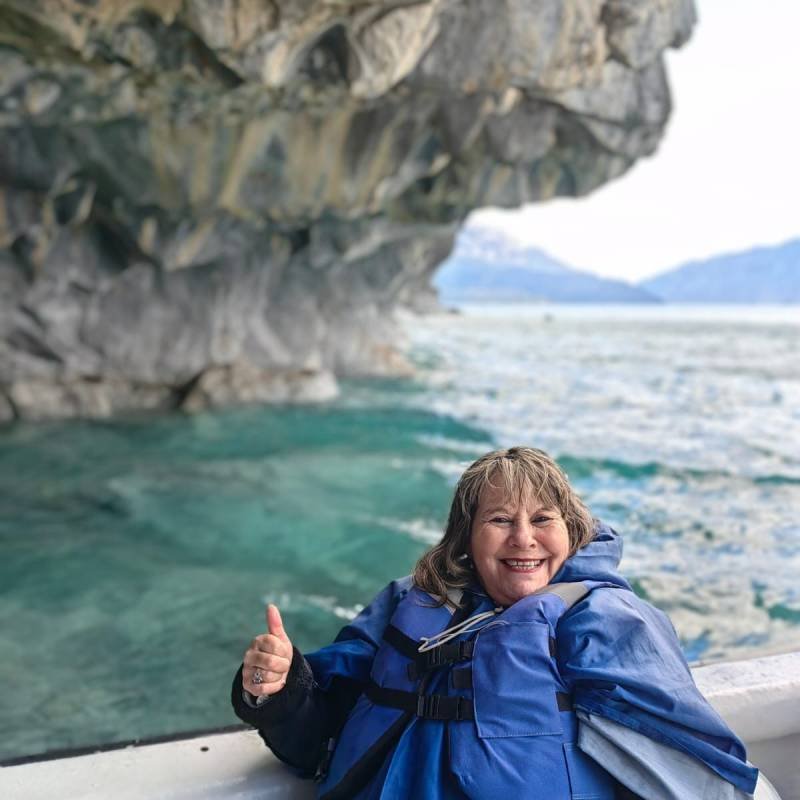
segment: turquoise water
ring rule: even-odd
[[[627,535],[623,569],[641,593],[671,613],[689,658],[711,660],[800,647],[800,371],[797,357],[800,323],[796,309],[750,311],[501,307],[407,322],[408,353],[419,369],[415,380],[347,383],[341,398],[327,407],[248,409],[203,415],[13,426],[0,434],[0,758],[233,723],[226,695],[246,644],[262,627],[265,602],[279,602],[287,629],[301,650],[323,645],[387,581],[410,570],[414,561],[441,531],[454,481],[466,463],[491,447],[526,441],[557,455],[594,511]]]

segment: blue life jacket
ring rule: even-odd
[[[476,634],[466,634],[421,658],[417,652],[419,640],[452,626],[452,609],[436,605],[407,578],[392,582],[339,635],[334,643],[306,656],[319,691],[331,690],[334,679],[343,678],[366,687],[347,719],[319,793],[325,800],[411,797],[427,800],[454,800],[469,797],[491,797],[516,789],[530,798],[608,798],[609,777],[575,747],[575,717],[563,697],[568,691],[576,711],[611,721],[694,758],[739,789],[752,794],[758,773],[746,760],[745,748],[697,690],[669,618],[636,595],[616,570],[622,551],[621,539],[614,530],[598,522],[595,540],[568,559],[543,593],[527,597],[505,610]],[[581,582],[591,591],[566,613],[569,604],[558,597],[562,585]],[[471,614],[492,610],[492,603],[481,590],[467,591]]]
[[[614,800],[614,779],[576,747],[577,723],[568,691],[559,675],[555,657],[556,627],[561,616],[579,599],[601,584],[587,582],[579,584],[560,583],[527,597],[498,614],[476,632],[469,632],[423,653],[417,652],[421,640],[449,627],[452,617],[447,606],[438,606],[428,594],[413,586],[397,605],[373,661],[369,684],[344,725],[320,793],[323,798],[349,794],[355,788],[346,781],[375,746],[394,728],[398,739],[401,727],[415,717],[448,726],[450,769],[464,795],[477,800],[512,793],[551,800]],[[484,597],[472,613],[491,611],[489,599]]]

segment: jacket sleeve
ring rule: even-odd
[[[752,794],[759,772],[747,762],[744,746],[697,689],[671,623],[665,614],[625,589],[601,588],[594,591],[561,620],[557,631],[559,669],[562,677],[573,694],[576,710],[610,720],[699,760],[721,777],[745,792]]]
[[[325,752],[329,739],[336,736],[369,678],[373,660],[385,628],[400,598],[407,592],[410,581],[406,579],[390,583],[349,625],[341,630],[334,643],[305,657],[295,649],[286,686],[257,707],[245,701],[241,666],[234,679],[231,698],[234,711],[240,719],[256,728],[264,741],[277,757],[305,776],[313,776]]]

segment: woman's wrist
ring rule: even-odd
[[[243,671],[240,667],[237,679],[239,689],[238,702],[243,709],[247,709],[252,713],[258,711],[260,720],[262,713],[281,716],[286,713],[291,713],[305,695],[313,690],[314,680],[312,671],[300,652],[294,649],[292,663],[288,674],[286,683],[283,688],[271,695],[255,696],[245,688],[242,676]],[[250,718],[250,713],[245,715]]]
[[[243,701],[252,708],[257,708],[262,706],[269,701],[272,696],[267,695],[259,696],[254,695],[244,688],[242,692]]]

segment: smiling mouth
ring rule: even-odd
[[[533,572],[539,569],[545,561],[547,559],[529,559],[525,560],[519,559],[502,559],[501,562],[512,571],[517,572]]]

